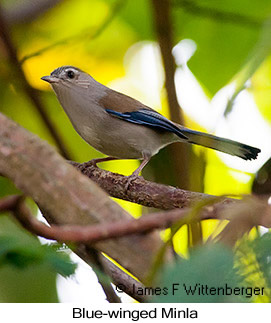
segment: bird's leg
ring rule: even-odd
[[[147,164],[150,161],[151,157],[149,156],[143,155],[143,160],[139,167],[132,173],[133,174],[128,177],[138,177],[139,175],[139,174]]]
[[[150,161],[151,157],[152,156],[146,155],[143,152],[143,160],[139,167],[129,176],[128,176],[126,185],[125,186],[126,191],[127,191],[132,181],[139,177],[139,174],[148,163]]]
[[[83,163],[83,166],[86,167],[90,166],[94,166],[96,167],[98,163],[104,162],[107,161],[115,160],[120,159],[116,157],[112,157],[108,156],[110,157],[99,158],[93,159],[87,162]]]

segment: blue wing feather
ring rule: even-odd
[[[157,112],[152,110],[145,109],[137,110],[137,111],[121,113],[113,110],[107,109],[106,110],[107,112],[112,115],[119,118],[129,122],[147,126],[168,131],[174,133],[178,136],[183,139],[188,139],[177,126],[166,118]]]

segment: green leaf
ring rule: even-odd
[[[34,264],[41,264],[43,263],[51,267],[51,270],[56,272],[64,276],[69,276],[75,272],[76,265],[70,261],[68,255],[61,252],[56,252],[56,250],[49,245],[41,245],[38,241],[30,243],[23,244],[21,239],[13,236],[0,236],[0,267],[7,264],[19,268],[24,268]]]
[[[189,64],[191,70],[212,96],[222,87],[229,82],[245,63],[249,55],[253,49],[260,36],[263,24],[271,13],[271,2],[266,0],[262,0],[255,2],[248,0],[243,0],[237,1],[231,0],[217,1],[207,0],[205,1],[175,1],[174,20],[175,33],[177,40],[188,38],[194,40],[197,45],[197,49]],[[252,23],[245,23],[244,20],[251,21]],[[193,6],[193,11],[191,8],[191,2]],[[190,2],[190,7],[186,4]],[[240,17],[244,17],[243,21]]]
[[[23,229],[17,224],[11,216],[7,216],[1,215],[0,220],[0,302],[58,302],[56,287],[56,277],[58,273],[66,277],[74,273],[75,265],[69,259],[66,253],[58,251],[54,245],[41,245],[40,241],[34,236]]]
[[[253,240],[242,239],[240,246],[237,249],[237,263],[246,280],[251,284],[256,285],[265,285],[265,295],[268,295],[271,299],[271,264],[270,260],[271,256],[271,233],[269,232],[261,236],[259,236]]]
[[[271,254],[271,234],[270,232],[265,234],[261,237],[257,239],[252,243],[252,247],[255,253],[259,266],[269,288],[271,289],[271,260],[270,262]]]
[[[41,247],[39,242],[37,239],[16,227],[10,220],[10,218],[2,216],[1,218],[0,233],[0,302],[58,302],[56,287],[56,271],[52,270],[52,266],[50,266],[48,262],[42,261],[42,257],[37,250]],[[1,235],[1,231],[6,233],[2,234]],[[6,221],[2,221],[4,217]],[[10,232],[7,236],[6,232]]]
[[[44,258],[53,269],[64,277],[68,277],[74,274],[76,268],[76,264],[70,261],[69,255],[62,251],[57,251],[57,252],[50,247],[46,252],[45,256]]]

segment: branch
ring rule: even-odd
[[[143,216],[138,219],[133,219],[118,221],[110,223],[96,224],[83,226],[81,225],[53,225],[49,226],[39,221],[31,215],[27,207],[23,204],[18,205],[17,200],[15,200],[16,206],[12,205],[12,210],[16,218],[25,229],[36,235],[52,240],[56,240],[60,242],[67,242],[86,243],[93,244],[94,242],[103,241],[110,239],[117,238],[127,235],[138,233],[144,233],[156,229],[164,229],[170,227],[175,223],[190,216],[191,209],[187,208],[182,210],[178,209],[165,212],[153,213],[147,216]],[[200,210],[199,214],[195,220],[198,221],[206,219],[219,219],[219,213],[221,213],[221,209],[216,207],[209,208],[211,207]],[[1,208],[1,203],[6,204],[4,200],[0,203]],[[187,222],[191,222],[188,218],[187,221]]]
[[[76,225],[53,225],[49,226],[39,221],[31,215],[29,209],[22,203],[18,203],[18,199],[11,197],[8,201],[0,200],[0,211],[1,209],[1,204],[9,208],[14,214],[16,218],[24,228],[33,234],[51,240],[56,240],[60,242],[66,242],[87,243],[91,244],[95,242],[116,238],[131,234],[139,233],[143,233],[151,230],[167,228],[171,226],[176,222],[186,217],[189,213],[189,209],[178,210],[156,213],[136,219],[124,220],[110,223],[96,224],[84,226]],[[218,218],[217,211],[213,208],[211,212],[205,212],[202,220],[209,217],[214,218]]]
[[[154,21],[163,62],[165,74],[165,87],[166,89],[170,115],[170,119],[175,122],[183,125],[185,124],[183,115],[177,99],[175,83],[175,75],[176,65],[172,54],[173,42],[173,34],[170,8],[171,0],[151,0],[153,8],[154,17]],[[189,178],[188,173],[189,163],[188,159],[190,146],[184,145],[177,145],[173,144],[168,149],[170,150],[174,167],[174,172],[177,186],[188,189],[189,187]]]
[[[104,256],[98,251],[93,248],[89,247],[87,249],[88,259],[90,260],[89,264],[92,268],[97,277],[98,281],[102,288],[104,292],[109,303],[121,303],[121,301],[114,290],[112,285],[111,284],[110,274],[107,269],[106,265],[102,262],[102,258],[104,258]]]
[[[32,233],[43,237],[47,239],[56,240],[60,242],[66,242],[87,243],[92,244],[99,241],[103,241],[128,235],[134,234],[145,233],[155,229],[165,229],[170,227],[181,220],[185,220],[186,224],[193,222],[197,222],[208,219],[225,219],[233,221],[240,218],[238,214],[245,213],[240,223],[244,223],[247,220],[254,219],[250,223],[251,227],[258,225],[262,225],[266,227],[271,227],[270,216],[265,215],[271,210],[265,199],[260,200],[255,197],[248,199],[248,198],[232,204],[227,207],[219,205],[210,205],[209,201],[205,207],[203,202],[201,208],[196,208],[195,216],[190,217],[194,210],[193,208],[177,209],[169,211],[149,214],[148,216],[143,216],[138,219],[133,219],[118,221],[110,223],[96,224],[83,226],[77,225],[60,225],[62,226],[53,225],[49,227],[32,216],[26,206],[22,203],[18,204],[16,199],[9,198],[16,204],[16,207],[12,206],[15,217],[20,222],[23,227]],[[253,216],[256,210],[261,210],[260,216]],[[5,201],[0,201],[0,211],[1,209],[1,204],[5,204]],[[236,219],[231,215],[234,213],[236,214]],[[11,205],[8,200],[5,205]],[[247,216],[248,211],[251,216]],[[237,232],[240,229],[238,225]]]
[[[100,254],[100,260],[102,263],[108,274],[112,279],[112,281],[118,288],[121,287],[125,293],[133,298],[139,302],[144,302],[148,301],[148,295],[141,295],[136,291],[141,290],[145,287],[143,284],[129,275],[114,264],[114,263],[104,256]],[[91,266],[92,266],[91,260],[89,258],[89,253],[88,249],[85,244],[81,244],[76,248],[75,252],[80,255],[83,260]]]
[[[9,60],[15,71],[22,88],[29,99],[32,102],[33,106],[37,111],[55,142],[61,153],[65,158],[69,159],[70,155],[67,149],[54,126],[53,125],[41,100],[39,94],[28,82],[22,69],[17,56],[17,51],[11,39],[8,26],[5,20],[3,11],[0,3],[0,36],[9,58]]]
[[[12,180],[18,188],[22,190],[24,194],[33,198],[50,224],[86,225],[119,221],[132,218],[128,213],[112,200],[93,182],[70,165],[49,145],[16,124],[0,113],[0,173]],[[112,240],[98,242],[92,246],[98,250],[104,252],[137,277],[142,280],[150,268],[154,256],[161,246],[162,242],[157,232],[146,235],[134,235]]]
[[[95,166],[91,166],[87,163],[82,164],[74,162],[68,162],[78,169],[96,183],[111,196],[117,198],[143,205],[144,206],[151,207],[159,209],[168,210],[176,208],[182,208],[190,206],[195,202],[214,198],[214,196],[202,193],[193,192],[169,186],[148,181],[141,177],[133,180],[127,190],[127,177],[122,175],[103,170]],[[234,202],[236,200],[229,198],[225,198],[217,204],[224,206],[223,205]]]

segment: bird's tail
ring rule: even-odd
[[[188,138],[187,142],[207,147],[213,149],[235,156],[237,156],[243,159],[248,160],[256,159],[261,150],[257,148],[244,144],[228,139],[219,137],[212,135],[188,129],[184,128],[186,129],[181,129],[182,134],[183,134]]]

